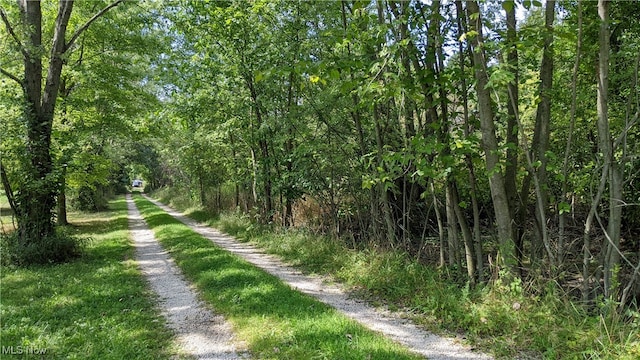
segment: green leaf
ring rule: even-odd
[[[571,205],[565,202],[561,202],[558,204],[558,208],[559,214],[569,213],[571,210]]]
[[[515,5],[514,1],[505,1],[502,3],[502,7],[506,12],[512,11]]]

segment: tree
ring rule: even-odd
[[[336,236],[346,236],[355,245],[371,244],[405,250],[422,259],[426,249],[440,258],[432,261],[471,282],[483,278],[486,263],[499,254],[499,265],[522,277],[555,276],[577,268],[563,252],[575,252],[575,222],[585,221],[585,284],[592,286],[599,269],[619,267],[628,277],[631,261],[616,261],[615,253],[629,251],[636,245],[624,240],[624,225],[633,223],[632,215],[622,211],[622,234],[618,246],[602,242],[597,225],[608,228],[618,216],[608,195],[619,200],[634,194],[632,169],[634,106],[633,70],[636,59],[637,29],[629,24],[634,14],[632,5],[614,5],[611,37],[611,89],[607,95],[608,114],[614,161],[618,163],[623,177],[621,198],[611,186],[609,169],[598,196],[592,199],[591,186],[594,170],[607,161],[595,145],[600,135],[589,119],[597,119],[595,82],[598,20],[594,6],[585,11],[585,26],[576,26],[576,3],[525,1],[486,2],[348,1],[321,3],[280,0],[247,2],[235,1],[208,3],[185,1],[169,7],[175,44],[172,54],[181,70],[169,80],[164,123],[176,134],[157,149],[169,176],[192,194],[228,189],[235,205],[265,222],[278,221],[287,226],[306,225]],[[222,164],[230,178],[206,182],[216,176],[203,168],[216,169]],[[603,249],[599,267],[592,266],[591,251]],[[516,22],[517,6],[530,10],[522,21]],[[176,155],[174,148],[189,150]],[[591,215],[582,210],[591,205]],[[553,154],[565,153],[563,160]],[[198,154],[208,154],[206,162]]]
[[[43,242],[54,234],[54,220],[55,197],[58,191],[57,181],[51,154],[51,136],[56,104],[60,87],[61,76],[66,56],[73,51],[76,40],[90,25],[108,11],[124,1],[118,0],[108,5],[80,26],[67,38],[68,27],[74,5],[73,0],[60,0],[55,18],[49,56],[45,58],[45,47],[49,42],[43,40],[43,13],[40,1],[19,0],[18,3],[20,19],[18,26],[12,24],[4,8],[0,8],[0,13],[6,32],[13,41],[23,60],[22,78],[2,69],[3,74],[20,84],[24,95],[24,107],[23,116],[27,125],[26,144],[27,164],[25,164],[24,181],[16,192],[6,189],[7,194],[15,193],[14,205],[18,221],[18,236],[23,244]],[[46,78],[42,75],[46,66]]]
[[[598,119],[597,123],[598,135],[598,147],[603,159],[602,178],[609,182],[609,221],[605,231],[606,243],[603,265],[604,269],[604,293],[607,298],[618,289],[615,271],[620,261],[619,248],[621,234],[622,204],[624,203],[622,189],[623,175],[620,165],[615,157],[615,141],[612,137],[609,122],[609,105],[610,35],[610,17],[609,12],[610,2],[606,0],[598,0],[598,14],[600,19],[599,40],[599,49],[597,80],[597,109]]]
[[[499,156],[499,151],[494,121],[495,117],[488,85],[489,78],[487,72],[488,63],[484,54],[483,41],[482,18],[477,1],[468,1],[467,6],[467,16],[470,26],[470,30],[474,33],[470,36],[473,53],[476,82],[476,89],[478,100],[478,108],[482,131],[482,143],[486,161],[486,167],[489,178],[489,183],[496,220],[502,260],[508,270],[514,271],[514,248],[512,226],[512,217],[505,185],[504,176],[500,167],[501,160]]]

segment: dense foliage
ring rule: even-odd
[[[524,278],[541,276],[558,281],[576,297],[591,302],[603,295],[628,304],[637,295],[638,173],[638,27],[632,20],[638,10],[638,3],[522,2],[373,2],[363,1],[309,2],[285,1],[226,2],[177,1],[165,13],[174,35],[173,50],[166,59],[168,82],[165,107],[160,119],[170,130],[156,142],[165,183],[185,189],[211,209],[237,208],[253,215],[258,221],[286,226],[303,226],[345,239],[348,243],[406,250],[421,261],[455,270],[462,282],[478,283],[501,274]],[[608,87],[598,86],[597,80],[606,78]]]

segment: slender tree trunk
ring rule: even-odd
[[[286,172],[290,175],[293,171],[293,162],[292,158],[294,149],[294,136],[292,123],[294,118],[292,112],[297,106],[297,102],[294,101],[298,90],[295,71],[289,71],[288,81],[287,104],[287,112],[286,116],[287,122],[286,129],[287,137],[285,142],[286,162]],[[288,227],[293,225],[293,201],[292,196],[294,184],[285,184],[285,189],[288,190],[285,195],[285,204],[283,218],[283,226]],[[300,6],[299,2],[296,11],[296,22],[292,53],[293,55],[292,64],[298,64],[299,48]]]
[[[201,168],[199,168],[198,171],[198,183],[200,202],[201,205],[204,209],[206,206],[206,198],[204,182],[204,175]]]
[[[351,95],[353,105],[353,109],[350,113],[354,123],[358,144],[359,156],[361,157],[369,152],[365,140],[365,135],[362,123],[362,116],[360,110],[360,98],[354,91]],[[379,217],[379,202],[377,193],[375,188],[373,186],[369,193],[369,223],[373,239],[374,238],[380,238]],[[347,36],[347,31],[348,27],[347,20],[346,2],[343,0],[341,2],[341,13],[343,29],[345,39]],[[347,55],[351,58],[351,45],[347,44]],[[348,77],[349,81],[354,81],[353,73],[349,72]],[[361,170],[365,171],[364,163]]]
[[[256,152],[252,145],[250,151],[251,156],[253,175],[251,184],[252,206],[257,206],[258,202],[258,189],[257,185],[258,177],[258,166]]]
[[[475,259],[475,268],[476,268],[479,282],[483,282],[484,262],[484,256],[482,246],[480,223],[480,215],[479,206],[476,194],[477,190],[476,180],[473,160],[470,154],[465,154],[465,162],[469,171],[469,177],[470,193],[473,215],[473,244]],[[469,137],[471,128],[469,117],[469,112],[465,64],[465,53],[462,40],[458,42],[459,53],[460,79],[460,91],[462,98],[462,103],[464,123],[464,133],[465,137]],[[455,1],[458,27],[458,40],[466,33],[466,25],[462,1]]]
[[[577,79],[580,62],[582,47],[582,2],[578,2],[577,6],[578,18],[578,29],[575,60],[572,71],[571,94],[570,121],[567,137],[562,170],[561,198],[565,204],[569,202],[568,194],[569,192],[568,188],[569,184],[568,178],[569,174],[569,159],[572,147],[573,135],[576,119],[577,97]],[[562,265],[564,256],[565,236],[565,231],[567,214],[566,209],[559,209],[559,223],[558,246],[557,263]],[[588,253],[584,252],[583,256]]]
[[[439,266],[441,267],[445,266],[446,260],[446,251],[445,253],[446,246],[444,237],[444,233],[445,233],[441,215],[440,213],[440,209],[433,182],[431,179],[430,185],[432,194],[432,199],[438,227],[438,234],[440,247],[439,248]]]
[[[506,138],[508,144],[512,144],[506,149],[505,184],[510,208],[515,220],[518,219],[519,202],[516,182],[518,169],[518,156],[519,142],[517,117],[518,115],[519,93],[518,87],[519,83],[519,64],[517,46],[517,31],[516,8],[514,4],[510,10],[506,10],[506,16],[507,30],[506,35],[507,49],[507,62],[511,71],[514,76],[514,80],[507,85],[508,97],[507,109],[508,113],[507,121]],[[519,221],[513,225],[513,236],[515,247],[518,271],[520,272],[523,254],[522,234],[525,224]]]
[[[476,282],[476,262],[474,256],[474,251],[473,236],[469,227],[465,216],[460,206],[459,195],[458,189],[454,180],[451,185],[452,205],[458,221],[464,242],[465,258],[467,269],[467,275],[471,284],[474,285]]]
[[[272,189],[271,168],[270,163],[271,161],[268,146],[267,140],[261,139],[259,142],[262,158],[262,174],[264,183],[263,186],[265,199],[264,202],[264,212],[263,216],[267,224],[273,221],[273,200]]]
[[[386,230],[386,240],[390,245],[395,246],[396,242],[396,238],[394,222],[389,201],[387,190],[384,183],[380,183],[378,186],[380,195],[379,198]],[[384,165],[382,159],[382,155],[384,150],[383,145],[384,144],[382,136],[381,123],[380,125],[381,118],[379,112],[379,105],[374,105],[373,111],[374,115],[377,151],[377,156],[378,166],[384,168]]]
[[[488,82],[487,65],[483,48],[482,18],[477,1],[467,1],[467,18],[469,19],[470,29],[478,33],[470,39],[473,50],[477,97],[482,136],[481,141],[485,154],[487,173],[489,177],[489,183],[495,215],[500,248],[500,255],[503,264],[512,274],[515,266],[514,245],[512,235],[512,218],[504,181],[504,177],[499,167],[501,163],[495,129],[494,118],[490,93],[487,87]]]
[[[234,195],[235,193],[234,202],[234,207],[235,209],[239,208],[240,204],[240,186],[239,188],[238,180],[234,178]],[[235,166],[238,166],[237,155],[236,150],[233,133],[231,131],[229,134],[230,145],[232,154],[233,162]]]
[[[548,180],[547,167],[548,161],[547,152],[549,148],[550,134],[551,118],[551,95],[554,63],[553,44],[553,25],[555,17],[555,0],[547,0],[545,7],[545,36],[540,74],[540,90],[539,88],[540,101],[538,105],[536,117],[536,128],[534,134],[534,145],[533,147],[534,155],[540,162],[537,172],[538,179],[537,181],[539,189],[536,189],[537,199],[539,203],[537,207],[536,216],[539,232],[541,236],[540,241],[532,246],[532,259],[536,259],[540,257],[543,247],[548,250],[551,264],[555,262],[555,256],[550,253],[550,248],[546,221],[548,217]]]
[[[261,160],[260,158],[263,185],[264,197],[262,212],[262,219],[265,223],[269,223],[273,221],[273,199],[272,190],[271,167],[271,161],[269,151],[269,145],[265,134],[261,133],[258,136],[258,149],[260,150]],[[251,99],[254,105],[256,121],[259,127],[261,127],[263,123],[263,114],[258,97],[258,91],[256,88],[252,73],[250,73],[245,75],[245,81],[250,93]]]
[[[405,246],[408,246],[410,241],[410,213],[413,205],[412,201],[414,198],[414,187],[408,175],[414,171],[414,166],[410,163],[403,173],[402,182],[402,241]],[[415,136],[416,132],[414,124],[414,112],[416,104],[409,94],[407,88],[403,87],[400,99],[400,106],[403,110],[399,112],[399,126],[404,128],[404,135],[403,139],[406,147],[410,140]],[[388,3],[395,18],[399,19],[396,32],[399,41],[410,41],[408,24],[409,2],[404,1],[397,4],[395,1],[389,1]],[[403,83],[408,84],[413,83],[415,76],[411,68],[411,55],[409,52],[409,47],[402,47],[400,55],[403,72]]]
[[[66,199],[66,177],[67,167],[65,163],[62,168],[62,172],[60,182],[61,183],[59,192],[57,198],[57,224],[63,226],[68,224],[67,210]]]
[[[605,0],[598,0],[598,12],[600,19],[598,76],[597,99],[598,125],[599,149],[602,154],[605,168],[609,169],[608,177],[609,185],[609,214],[608,225],[605,232],[606,241],[605,254],[603,265],[604,285],[605,297],[610,297],[615,293],[617,284],[615,269],[620,260],[619,250],[623,197],[622,191],[623,179],[622,171],[613,154],[614,149],[609,126],[608,109],[608,93],[610,50],[610,31],[609,10],[610,2]]]
[[[458,219],[456,215],[453,202],[454,202],[453,196],[452,181],[447,180],[446,185],[445,198],[447,231],[448,259],[449,266],[455,266],[460,269],[459,238],[457,227],[458,225]]]

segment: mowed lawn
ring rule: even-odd
[[[0,270],[0,332],[1,358],[76,359],[175,359],[180,357],[171,332],[165,328],[163,319],[153,304],[153,298],[133,259],[134,254],[129,239],[126,204],[123,197],[110,203],[110,211],[92,214],[70,213],[70,231],[89,239],[85,255],[81,258],[66,264],[19,268],[3,266]]]

